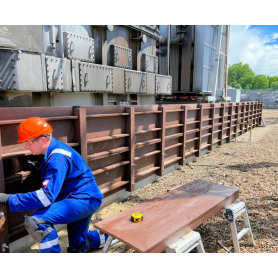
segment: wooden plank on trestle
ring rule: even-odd
[[[74,115],[78,117],[76,121],[75,119],[74,126],[74,138],[75,142],[79,143],[78,150],[81,155],[87,164],[87,135],[86,116],[86,108],[73,108]]]
[[[126,107],[125,110],[126,113],[129,113],[129,116],[126,117],[127,124],[126,125],[126,133],[129,134],[128,141],[128,145],[129,149],[128,158],[129,162],[130,162],[128,166],[128,177],[129,183],[126,188],[127,191],[131,192],[134,190],[135,170],[134,157],[135,159],[135,108],[133,107]]]
[[[187,233],[199,226],[238,198],[239,189],[201,180],[196,180],[172,190],[151,200],[142,203],[106,220],[94,224],[94,227],[101,231],[122,242],[139,252],[150,253],[161,252]],[[133,212],[141,212],[144,218],[142,222],[134,223],[129,220]]]

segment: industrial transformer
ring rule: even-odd
[[[215,96],[222,96],[225,89],[228,27],[220,25],[195,26],[185,25],[74,25],[44,25],[30,26],[24,25],[12,26],[0,25],[0,107],[23,106],[39,107],[83,105],[134,105],[155,104],[156,100],[164,100],[165,96],[183,99],[187,96],[208,96],[218,92]]]

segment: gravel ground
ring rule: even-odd
[[[252,132],[252,143],[249,142],[249,132],[237,138],[237,142],[232,142],[224,145],[201,157],[178,170],[174,171],[154,182],[135,192],[124,202],[114,203],[107,207],[100,210],[93,216],[90,228],[93,229],[93,224],[103,219],[110,217],[138,204],[164,193],[169,189],[173,188],[197,179],[201,179],[227,185],[228,186],[239,188],[239,200],[246,202],[248,208],[248,212],[256,247],[250,247],[246,236],[240,242],[240,248],[242,253],[274,253],[278,252],[278,214],[277,173],[278,160],[277,156],[278,142],[278,110],[264,110],[262,114],[266,117],[267,127],[257,127]],[[211,253],[225,253],[226,251],[217,244],[218,239],[228,248],[233,250],[233,245],[228,221],[224,217],[221,211],[209,220],[205,222],[195,230],[200,232],[206,252]],[[67,242],[67,232],[64,230],[59,232],[60,241],[62,248],[62,252],[66,252]],[[119,253],[124,252],[136,252],[131,249],[127,250],[124,244],[120,243],[112,247],[111,252]],[[238,229],[242,228],[243,220],[240,216],[238,219]],[[38,252],[38,245],[33,245],[31,252]],[[94,253],[102,252],[101,250],[94,251]]]

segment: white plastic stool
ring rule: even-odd
[[[243,236],[247,234],[249,238],[250,245],[256,246],[253,237],[246,207],[245,202],[237,200],[236,201],[224,209],[224,215],[228,220],[230,222],[230,226],[232,235],[233,242],[235,253],[240,253],[240,250],[239,241]],[[238,234],[236,224],[236,219],[239,215],[243,214],[244,222],[244,227]]]
[[[168,253],[188,253],[196,247],[197,247],[199,253],[205,253],[205,252],[201,237],[199,233],[194,231],[191,231],[191,232],[187,234],[175,243],[168,247],[166,251]]]

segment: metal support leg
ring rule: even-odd
[[[249,228],[249,232],[247,233],[248,235],[250,245],[255,247],[255,243],[252,232],[250,224],[248,215],[247,210],[243,213],[244,222],[244,226],[245,228]]]
[[[231,230],[234,247],[235,253],[240,253],[240,250],[239,241],[244,235],[248,235],[249,240],[250,244],[251,245],[255,246],[255,244],[249,220],[246,206],[244,202],[240,201],[236,201],[230,205],[224,210],[224,214],[229,221]],[[236,223],[236,218],[241,215],[243,215],[244,221],[244,227],[238,234],[237,230]]]
[[[230,227],[232,235],[232,237],[235,253],[240,253],[240,248],[238,239],[237,234],[237,230],[235,220],[235,218],[233,222],[230,222]]]
[[[201,238],[199,241],[199,245],[197,245],[197,249],[199,253],[205,253],[205,251]]]
[[[167,248],[166,252],[169,253],[188,253],[192,250],[197,247],[198,252],[201,253],[205,253],[205,251],[200,234],[198,232],[192,231],[191,231],[179,240]]]
[[[112,240],[114,239],[110,236],[109,236],[106,241],[102,251],[104,253],[106,253],[110,250],[111,246],[119,242],[119,240],[117,239]]]

